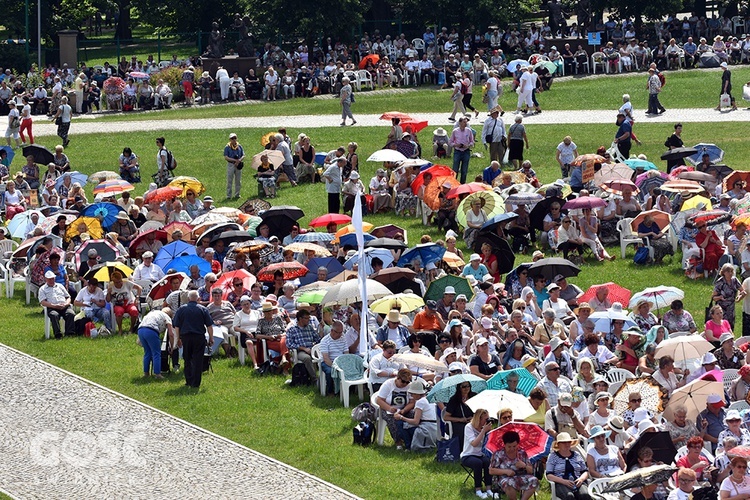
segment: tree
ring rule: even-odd
[[[661,19],[670,14],[683,11],[683,0],[609,0],[606,4],[610,9],[616,13],[619,18],[633,18],[637,31],[641,33],[641,26],[645,20],[654,20]]]
[[[138,11],[140,21],[168,33],[193,33],[199,30],[205,32],[210,31],[212,22],[218,21],[223,30],[231,24],[236,13],[245,14],[248,10],[248,4],[243,0],[214,0],[210,2],[203,0],[183,0],[179,2],[168,0],[132,0],[134,6]]]

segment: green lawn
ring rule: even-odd
[[[630,94],[633,105],[638,111],[647,109],[646,74],[641,72],[627,75],[586,76],[562,79],[553,84],[550,91],[542,93],[537,97],[543,109],[548,110],[617,109],[622,104],[621,96],[626,93]],[[171,110],[150,113],[103,115],[102,120],[146,120],[227,117],[338,114],[341,110],[337,99],[297,99],[272,102],[259,105],[220,105],[203,108],[199,107],[185,108],[178,106]],[[667,109],[715,107],[718,103],[721,76],[719,70],[694,69],[666,72],[666,84],[659,99]],[[449,114],[452,108],[449,91],[439,92],[433,86],[402,95],[368,95],[366,90],[359,94],[353,109],[355,114],[380,114],[386,111],[397,110],[409,113],[442,112]],[[750,66],[732,67],[735,98],[741,99],[741,86],[750,79]],[[504,81],[505,90],[499,102],[507,111],[515,110],[517,95],[509,89],[510,81],[507,77]],[[481,103],[481,95],[478,88],[472,101],[477,109],[484,110],[486,106]]]
[[[351,446],[352,420],[336,399],[323,398],[310,389],[292,389],[285,386],[282,377],[259,378],[233,360],[218,360],[197,396],[183,392],[181,376],[172,376],[162,383],[144,383],[140,377],[142,352],[132,336],[91,339],[73,338],[56,341],[43,341],[43,320],[39,305],[25,306],[20,287],[12,300],[0,301],[0,313],[5,320],[0,332],[0,341],[297,467],[366,498],[434,498],[434,490],[446,498],[472,498],[471,487],[460,486],[465,476],[460,467],[435,464],[434,455],[422,456],[397,452],[390,446],[365,449]],[[193,175],[201,178],[220,205],[239,205],[223,199],[225,170],[221,152],[230,130],[213,128],[202,131],[166,131],[142,133],[76,135],[73,129],[71,146],[66,150],[74,169],[89,173],[105,169],[116,169],[116,159],[124,146],[130,146],[142,159],[144,179],[154,171],[155,137],[165,134],[168,146],[179,160],[178,175]],[[652,285],[671,284],[686,291],[685,307],[700,321],[710,293],[709,282],[687,280],[679,268],[679,256],[659,266],[639,267],[632,264],[632,248],[626,258],[610,263],[586,263],[575,283],[585,290],[592,284],[615,281],[635,292]],[[528,126],[531,149],[528,155],[542,180],[549,183],[560,174],[554,163],[554,149],[564,135],[571,134],[582,153],[594,151],[599,145],[610,145],[615,125]],[[353,140],[359,142],[363,179],[367,183],[377,166],[363,160],[385,142],[382,128],[308,129],[317,150],[327,151]],[[715,142],[727,150],[726,163],[740,168],[750,153],[750,144],[736,133],[737,124],[719,123],[701,126],[685,125],[685,142]],[[304,223],[326,211],[324,187],[319,184],[290,188],[285,185],[275,203],[297,205],[305,211]],[[672,127],[658,124],[638,124],[635,129],[645,145],[632,151],[657,158]],[[408,230],[411,245],[426,233],[436,239],[441,236],[415,219],[381,215],[365,218],[375,224],[395,222]],[[260,151],[259,138],[267,130],[243,129],[234,130],[249,153]],[[256,187],[248,168],[244,171],[243,199],[255,195]],[[488,163],[486,159],[471,158],[470,177],[479,174]],[[49,137],[40,141],[51,148],[57,142]],[[290,136],[294,137],[303,130],[289,129]],[[147,188],[142,184],[136,195]],[[517,262],[528,259],[519,255]],[[364,463],[369,473],[362,473]],[[21,168],[17,159],[14,169]]]

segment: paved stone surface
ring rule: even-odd
[[[74,118],[70,131],[73,142],[76,135],[105,132],[110,133],[141,131],[195,130],[210,128],[229,129],[252,128],[268,128],[273,129],[283,126],[306,129],[336,127],[340,124],[340,115],[326,115],[304,116],[233,117],[206,119],[127,121],[119,122],[103,122],[96,118]],[[642,109],[635,112],[636,123],[672,123],[679,121],[685,123],[724,122],[750,122],[750,111],[743,109],[731,112],[720,112],[707,108],[688,108],[684,109],[671,109],[661,115],[647,117]],[[614,134],[616,111],[610,110],[573,110],[569,111],[544,111],[538,115],[528,115],[523,118],[526,125],[542,124],[610,124]],[[429,121],[430,126],[452,126],[448,119],[450,112],[449,101],[446,96],[446,113],[409,113],[417,119]],[[391,123],[379,119],[379,115],[359,115],[355,113],[356,127],[365,126],[375,126],[388,127]],[[56,127],[47,120],[36,118],[34,129],[34,136],[48,136],[56,134]],[[510,109],[503,117],[507,125],[513,122],[513,113]],[[487,115],[482,112],[478,119],[471,118],[471,123],[482,121]]]
[[[73,499],[117,498],[142,499],[179,498],[271,498],[328,499],[356,497],[324,481],[221,437],[0,344],[0,490],[16,498]]]

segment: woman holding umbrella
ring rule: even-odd
[[[659,264],[665,255],[673,255],[673,249],[665,234],[655,221],[651,215],[647,215],[644,219],[638,226],[637,230],[639,238],[648,238],[650,246],[654,249],[654,261]]]
[[[474,413],[468,405],[466,405],[466,401],[476,395],[469,381],[465,381],[458,385],[455,393],[449,400],[445,407],[443,414],[443,421],[452,423],[452,428],[453,436],[457,436],[460,443],[464,442],[464,429],[472,420]]]
[[[490,462],[490,474],[493,478],[493,484],[503,490],[510,500],[518,500],[520,494],[520,500],[527,500],[535,494],[539,486],[539,481],[533,474],[534,469],[525,451],[519,447],[520,437],[516,431],[507,431],[502,435],[503,447],[494,453]]]
[[[722,266],[719,278],[715,281],[712,300],[723,309],[723,317],[732,326],[730,331],[734,329],[735,317],[735,302],[744,298],[747,293],[742,287],[741,283],[735,276],[735,269],[732,263],[727,263]],[[702,228],[696,239],[699,245],[703,247],[699,240],[703,232]],[[704,259],[704,270],[707,264],[709,252],[706,248],[706,259]],[[711,230],[709,238],[716,238],[715,233]],[[705,224],[701,227],[705,228]]]

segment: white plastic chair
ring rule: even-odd
[[[738,30],[738,28],[743,29],[744,29],[745,25],[745,21],[743,17],[741,16],[734,16],[731,18],[732,24],[732,30],[733,34],[737,34]]]
[[[361,89],[357,75],[354,71],[344,71],[344,76],[349,78],[351,84],[357,91],[361,90]]]
[[[346,380],[344,371],[337,366],[334,367],[339,373],[340,397],[345,407],[349,407],[350,391],[351,386],[357,387],[360,401],[364,401],[364,386],[368,383],[369,373],[361,357],[355,354],[343,354],[342,357],[350,357],[357,358],[357,362],[362,363],[362,370],[361,375],[358,379]]]
[[[604,56],[603,52],[594,52],[591,56],[591,70],[595,75],[596,73],[597,66],[601,67],[603,73],[608,73],[606,57]]]
[[[47,308],[45,307],[44,306],[43,311],[45,323],[45,338],[47,341],[50,337],[51,323],[51,321],[47,313]]]
[[[735,369],[723,369],[723,382],[724,390],[728,392],[730,389],[732,384],[739,376],[739,370]]]
[[[734,344],[735,348],[739,348],[743,345],[750,343],[750,336],[744,336],[735,340]]]
[[[377,392],[372,394],[370,398],[370,404],[374,407],[376,415],[376,440],[378,445],[383,446],[384,442],[384,438],[387,425],[386,421],[382,417],[382,410],[377,403]]]
[[[374,90],[374,84],[370,72],[366,70],[358,70],[357,73],[357,84],[360,89],[365,87],[369,87],[369,88]]]
[[[318,370],[319,384],[321,395],[324,396],[326,395],[326,380],[325,373],[322,368],[323,359],[321,355],[320,349],[320,345],[317,344],[311,348],[311,355],[312,361],[318,365]]]
[[[728,408],[728,410],[735,410],[740,411],[750,409],[750,404],[743,400],[741,401],[736,401],[730,404]]]
[[[6,294],[7,298],[12,298],[14,294],[15,288],[15,283],[26,283],[26,277],[22,275],[13,277],[13,272],[10,268],[10,266],[6,264]],[[29,273],[30,269],[27,267],[25,272]]]
[[[623,383],[627,380],[636,378],[634,374],[627,370],[619,368],[611,368],[606,374],[606,378],[610,385],[618,382]]]
[[[39,287],[31,282],[30,277],[30,269],[25,278],[24,278],[26,294],[26,305],[30,305],[31,301],[31,297],[32,293],[36,298],[37,292],[38,294]],[[12,285],[10,291],[12,297],[14,289]],[[11,280],[14,282],[20,279],[14,278]]]
[[[625,259],[626,249],[629,244],[635,244],[637,245],[642,243],[642,239],[632,232],[631,224],[632,222],[632,218],[623,218],[617,222],[616,228],[620,236],[621,258]]]
[[[604,493],[603,491],[610,482],[612,478],[599,478],[589,483],[588,488],[590,494],[593,497],[603,498],[609,500],[619,500],[619,495],[615,493]]]
[[[164,69],[170,67],[171,67],[171,61],[165,60],[166,61],[161,61],[158,66],[159,66],[160,69]]]
[[[416,38],[412,40],[412,44],[416,50],[421,51],[425,50],[425,43],[423,39],[421,38]]]

